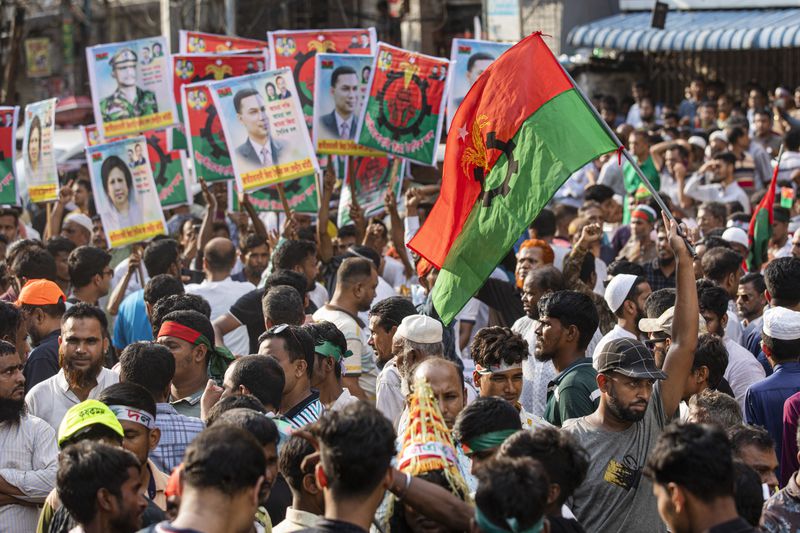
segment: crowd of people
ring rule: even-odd
[[[64,184],[55,205],[0,210],[0,528],[14,532],[119,532],[192,533],[422,531],[522,532],[793,532],[800,528],[800,431],[800,205],[784,193],[772,208],[771,237],[765,253],[754,262],[747,226],[769,183],[780,152],[779,187],[793,192],[800,178],[800,92],[752,90],[740,105],[718,84],[696,79],[678,107],[656,103],[641,82],[624,110],[609,96],[597,98],[603,119],[613,126],[672,213],[667,217],[630,164],[609,153],[573,175],[451,324],[442,324],[431,299],[439,270],[406,247],[431,209],[437,188],[406,183],[403,199],[387,192],[383,216],[367,218],[359,205],[350,205],[351,224],[337,228],[330,218],[339,185],[329,168],[321,181],[321,207],[315,217],[291,212],[273,229],[242,195],[240,212],[230,212],[225,185],[202,183],[202,202],[168,213],[169,236],[111,251],[91,202],[91,185],[81,176]]]

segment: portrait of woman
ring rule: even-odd
[[[27,154],[29,178],[31,183],[39,183],[42,179],[42,163],[41,159],[42,127],[38,115],[35,115],[31,121],[28,133],[27,150]]]
[[[108,229],[111,231],[126,227],[139,225],[143,222],[141,210],[136,199],[131,171],[123,160],[117,156],[111,155],[103,163],[101,169],[102,185],[108,201],[105,208],[108,224]]]
[[[265,86],[266,93],[268,101],[274,101],[278,99],[277,91],[275,85],[269,81]]]

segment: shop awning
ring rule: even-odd
[[[572,46],[613,49],[627,51],[649,51],[654,52],[677,51],[709,51],[771,49],[800,47],[800,9],[768,9],[758,10],[669,11],[664,30],[650,27],[651,12],[629,12],[598,20],[573,28],[568,35],[568,41]]]

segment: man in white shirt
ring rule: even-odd
[[[698,283],[698,298],[700,313],[705,320],[708,332],[721,338],[728,353],[728,365],[723,376],[728,382],[744,414],[745,407],[745,395],[748,388],[752,384],[765,379],[765,371],[754,355],[734,341],[726,337],[726,324],[729,319],[727,312],[729,296],[723,288],[707,280]]]
[[[546,294],[566,289],[561,272],[554,267],[543,267],[529,273],[524,279],[522,294],[522,301],[525,315],[517,320],[510,329],[522,336],[528,344],[529,357],[523,360],[522,364],[523,374],[523,387],[519,400],[524,410],[536,416],[543,417],[546,409],[546,401],[548,384],[557,374],[552,361],[538,361],[534,356],[537,344],[535,332],[539,324],[538,302],[540,298]]]
[[[368,344],[369,332],[365,324],[358,317],[358,312],[368,310],[374,298],[378,280],[377,270],[371,261],[356,257],[344,259],[337,272],[336,288],[330,303],[323,306],[313,314],[314,321],[328,321],[334,323],[345,336],[348,350],[353,354],[343,360],[342,385],[358,398],[371,401],[375,400],[375,388],[378,372],[375,364],[373,350]]]
[[[0,340],[0,451],[0,524],[5,531],[35,531],[38,523],[39,509],[36,505],[41,504],[55,485],[57,451],[55,431],[44,421],[25,412],[23,366],[13,344]]]
[[[750,213],[751,209],[749,197],[745,191],[738,185],[734,173],[736,162],[736,156],[729,152],[723,152],[714,156],[714,158],[702,165],[686,184],[684,190],[685,194],[701,202],[708,202],[713,201],[725,203],[738,202],[742,205],[745,213]],[[711,183],[704,185],[706,175],[711,177]]]
[[[209,241],[204,248],[203,265],[205,280],[199,284],[191,284],[186,286],[186,293],[200,296],[207,300],[211,307],[211,317],[212,321],[228,312],[240,297],[256,288],[252,283],[235,281],[231,279],[231,272],[236,261],[236,248],[228,238],[218,237]],[[250,352],[249,339],[246,326],[240,326],[224,336],[224,344],[234,355],[246,355]]]
[[[70,407],[88,399],[94,399],[108,386],[119,381],[118,375],[104,367],[104,355],[108,348],[109,339],[103,334],[107,327],[107,323],[104,313],[98,308],[85,303],[79,303],[68,309],[62,318],[61,333],[59,340],[59,357],[62,367],[56,375],[36,385],[30,390],[25,398],[29,413],[45,420],[56,431],[62,419]]]
[[[617,323],[612,330],[602,337],[597,344],[593,353],[594,362],[596,367],[597,360],[605,345],[613,340],[622,338],[639,339],[641,335],[638,325],[640,320],[646,317],[644,310],[644,303],[652,291],[650,286],[643,276],[636,276],[629,274],[617,274],[608,284],[604,297],[610,309],[617,318]]]

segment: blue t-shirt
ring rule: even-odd
[[[153,341],[152,328],[146,313],[144,298],[144,290],[140,289],[126,297],[120,305],[115,323],[113,341],[114,348],[121,350],[130,344],[137,341]]]

